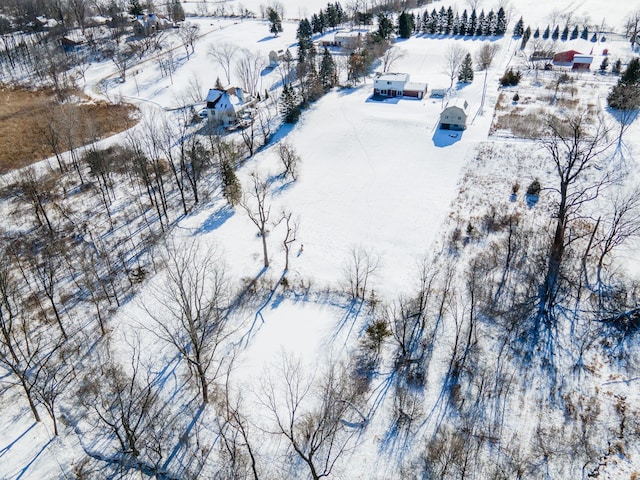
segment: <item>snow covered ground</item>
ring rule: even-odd
[[[260,382],[266,366],[276,363],[284,350],[303,359],[311,371],[334,357],[346,358],[357,342],[357,334],[338,328],[349,313],[347,304],[335,292],[345,281],[345,270],[353,250],[361,247],[381,259],[370,285],[382,299],[391,300],[414,287],[419,263],[444,242],[447,217],[474,204],[475,191],[461,192],[463,175],[475,157],[479,145],[490,139],[489,131],[499,93],[497,81],[507,66],[520,66],[516,53],[519,42],[508,36],[493,41],[501,48],[487,76],[487,100],[480,110],[484,73],[477,71],[474,83],[455,89],[451,96],[467,99],[472,113],[469,127],[463,133],[437,130],[438,117],[446,101],[434,98],[373,100],[371,78],[353,88],[336,88],[306,110],[295,127],[282,127],[275,139],[293,144],[300,156],[299,179],[289,184],[278,177],[282,170],[273,144],[243,164],[238,176],[246,186],[252,173],[274,179],[269,200],[274,219],[284,208],[300,220],[300,231],[291,256],[290,277],[295,283],[310,284],[314,290],[330,292],[325,296],[297,300],[278,291],[261,310],[236,320],[246,334],[233,377],[245,389]],[[183,62],[172,78],[162,77],[154,60],[134,67],[124,83],[108,81],[106,92],[110,98],[121,97],[149,110],[172,109],[184,103],[184,97],[197,92],[201,99],[222,73],[206,54],[210,46],[226,41],[265,55],[271,50],[294,47],[296,22],[286,23],[283,34],[274,39],[263,21],[190,17],[202,30],[194,55]],[[203,245],[215,245],[224,258],[233,281],[262,277],[274,288],[285,266],[282,249],[283,225],[273,226],[268,239],[272,267],[262,274],[262,244],[251,221],[240,207],[230,212],[220,196],[178,223],[172,234],[178,242],[198,238]],[[62,437],[51,440],[47,422],[33,423],[21,399],[16,394],[4,394],[9,405],[2,409],[3,426],[0,432],[0,478],[23,479],[71,478],[71,464],[83,455],[72,428],[66,425]],[[410,74],[413,80],[429,82],[429,88],[446,88],[450,81],[444,70],[446,49],[451,43],[461,44],[474,54],[485,40],[437,39],[418,37],[396,43],[405,54],[392,69]],[[592,23],[609,25],[620,32],[628,4],[615,8],[595,0],[572,2],[513,0],[512,23],[521,15],[534,27],[547,25],[550,15],[574,12],[574,19],[590,17]],[[339,464],[335,478],[398,478],[394,465],[378,459],[382,431],[371,429],[359,447]],[[113,338],[122,340],[130,330],[148,321],[137,305],[151,299],[153,279],[112,320]],[[518,176],[528,166],[502,159],[489,167],[502,169],[494,187],[509,189],[512,176]],[[327,4],[323,1],[291,2],[286,4],[285,17],[294,18],[311,15]],[[113,66],[107,63],[89,68],[86,76],[96,95],[98,81],[112,73]],[[243,7],[259,13],[262,2],[256,0],[224,2],[225,8],[238,10]],[[612,54],[626,59],[630,54],[627,43],[606,43]],[[269,89],[280,80],[275,71],[263,73],[259,90]],[[168,353],[154,349],[152,337],[144,356],[169,362]],[[628,132],[630,157],[637,151],[638,124]],[[610,474],[610,478],[634,470],[627,464]],[[185,2],[185,9],[196,13],[199,2]],[[467,7],[467,2],[452,3],[459,11]],[[434,393],[425,400],[426,406],[435,404]],[[452,205],[466,194],[469,203]],[[208,2],[207,8],[215,8],[219,3]]]

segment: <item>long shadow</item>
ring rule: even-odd
[[[205,406],[201,405],[196,412],[193,418],[190,423],[185,430],[185,432],[181,435],[179,441],[170,454],[165,462],[162,466],[163,470],[167,470],[169,465],[172,461],[178,454],[183,447],[185,443],[184,439],[189,438],[191,432],[195,427],[198,421],[204,410]]]
[[[53,439],[52,439],[42,446],[42,447],[38,452],[30,461],[20,472],[15,478],[15,480],[19,480],[25,475],[27,471],[44,451],[46,450],[48,446],[52,443]]]
[[[230,205],[225,205],[218,210],[210,215],[202,224],[193,234],[194,235],[209,233],[219,228],[236,213]]]
[[[21,434],[8,444],[0,450],[0,458],[8,452],[10,451],[13,446],[17,443],[30,431],[38,424],[34,422],[31,426],[30,426]]]
[[[443,148],[448,147],[460,141],[462,137],[463,131],[459,130],[444,130],[438,127],[437,127],[432,137],[434,145],[437,147]]]

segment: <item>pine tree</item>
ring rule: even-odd
[[[279,13],[274,9],[268,6],[267,13],[270,24],[270,31],[276,38],[278,34],[283,31],[283,30]]]
[[[470,53],[467,53],[459,70],[458,75],[458,81],[464,83],[468,83],[472,82],[474,78],[473,63],[472,58]]]
[[[485,34],[491,36],[495,35],[496,27],[496,18],[495,14],[493,10],[490,10],[490,11],[486,18],[486,30]]]
[[[181,22],[185,20],[185,13],[183,8],[179,0],[172,0],[167,6],[167,12],[169,16],[173,22]]]
[[[240,201],[242,197],[242,191],[240,183],[235,173],[233,164],[228,161],[222,161],[220,165],[220,169],[223,191],[223,196],[232,207],[237,205]]]
[[[587,40],[589,35],[588,28],[586,25],[582,31],[581,36],[582,39]]]
[[[531,36],[531,30],[529,26],[527,26],[527,28],[524,33],[522,37],[521,46],[521,50],[524,50]]]
[[[460,22],[461,24],[460,18],[457,12],[456,13],[453,22],[452,33],[455,37],[456,36],[460,35]]]
[[[221,82],[219,77],[217,77],[216,80],[215,85],[215,89],[220,90],[224,90],[224,87]]]
[[[300,104],[298,96],[294,89],[291,85],[284,85],[280,100],[280,110],[285,123],[295,123],[299,117],[300,113]]]
[[[569,35],[569,29],[568,25],[566,25],[563,30],[560,38],[561,38],[562,41],[566,41],[568,39]]]
[[[608,57],[604,57],[604,58],[601,63],[599,68],[600,72],[604,73],[607,69],[609,64],[609,60]]]
[[[486,20],[484,12],[484,10],[481,10],[481,12],[477,20],[477,24],[475,32],[476,37],[477,36],[481,36],[486,34]]]
[[[548,40],[550,35],[550,28],[551,27],[547,26],[543,33],[542,37],[544,40]]]
[[[612,67],[612,73],[617,75],[620,74],[622,64],[620,59],[617,59],[614,63]]]
[[[302,40],[307,41],[312,38],[313,32],[311,24],[307,18],[303,18],[299,23],[298,30],[297,28],[296,38],[300,41]]]
[[[334,4],[329,3],[327,6],[325,13],[327,24],[330,28],[335,28],[338,24],[338,13]]]
[[[462,14],[461,18],[460,19],[459,34],[463,36],[467,35],[467,28],[469,21],[468,17],[467,10],[465,9]]]
[[[129,9],[128,11],[130,15],[137,16],[142,15],[144,12],[143,8],[139,0],[129,0]]]
[[[475,35],[478,23],[478,19],[475,8],[473,9],[469,19],[469,21],[467,29],[467,35]]]
[[[446,11],[444,7],[445,6],[442,6],[438,13],[437,22],[437,33],[442,34],[444,33],[446,26]]]
[[[577,24],[572,31],[570,36],[570,40],[574,40],[578,38],[579,34],[579,30]]]
[[[556,26],[551,36],[552,40],[558,40],[559,36],[559,26]]]
[[[540,36],[540,31],[538,27],[537,27],[533,35],[533,38],[538,39]]]
[[[513,36],[518,37],[522,36],[524,32],[524,24],[523,19],[521,16],[520,18],[514,27],[513,34]]]
[[[640,85],[640,57],[634,57],[628,64],[626,68],[619,81],[620,84],[627,85]]]
[[[388,15],[382,12],[378,14],[378,27],[377,34],[380,39],[384,40],[388,39],[391,34],[392,34],[394,30],[394,26],[392,21]]]
[[[316,14],[313,14],[311,18],[312,32],[315,33],[320,33],[320,34],[324,33],[325,25],[324,26],[323,15],[322,17]]]
[[[410,38],[413,32],[414,28],[413,19],[412,15],[405,12],[403,12],[399,15],[398,22],[398,32],[400,37],[404,39]]]
[[[446,17],[444,29],[444,33],[448,35],[452,34],[453,27],[454,15],[451,6],[449,6],[446,12]]]
[[[422,16],[421,27],[421,31],[424,33],[429,33],[429,28],[430,18],[429,14],[427,10],[426,9]]]
[[[495,35],[504,35],[506,32],[507,23],[506,22],[506,15],[503,7],[500,7],[500,8],[497,13]]]
[[[594,32],[590,40],[590,41],[594,43],[597,42],[597,33]]]
[[[320,66],[319,77],[323,87],[325,90],[330,88],[337,84],[337,71],[335,62],[329,50],[325,47],[324,49],[322,58]]]

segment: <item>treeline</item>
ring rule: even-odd
[[[424,34],[439,35],[472,36],[499,36],[506,34],[507,22],[507,18],[504,8],[500,7],[496,14],[492,9],[486,15],[483,9],[478,14],[475,8],[469,14],[466,9],[460,14],[449,6],[446,10],[443,5],[439,10],[433,9],[430,14],[428,10],[424,11],[422,15],[414,15],[413,22],[415,26],[415,33],[420,32]]]

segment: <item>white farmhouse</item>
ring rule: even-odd
[[[447,104],[440,116],[440,128],[447,130],[464,130],[466,127],[469,114],[468,106],[468,102],[461,98],[457,98]]]
[[[243,105],[243,94],[240,88],[224,90],[214,88],[209,90],[206,100],[206,106],[209,121],[222,125],[227,125],[234,124],[237,119],[237,113]]]
[[[390,97],[404,96],[422,99],[427,91],[427,83],[410,82],[410,78],[409,74],[403,73],[384,73],[377,76],[374,80],[374,95]]]

